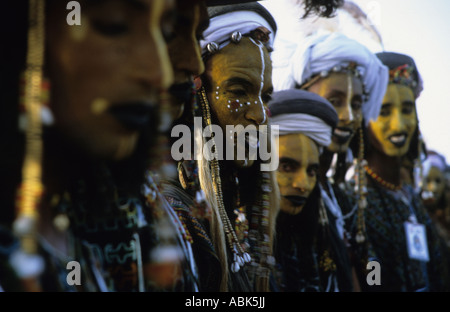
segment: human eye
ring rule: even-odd
[[[341,99],[338,97],[333,97],[326,99],[335,107],[340,107],[341,105]]]
[[[317,176],[319,167],[318,165],[312,165],[308,167],[307,172],[308,176],[312,177]]]
[[[247,96],[247,91],[243,88],[231,88],[227,91],[229,92],[235,96],[238,97],[242,97]]]
[[[280,162],[279,169],[280,172],[289,173],[291,173],[295,171],[295,167],[292,163],[288,162],[282,162],[284,161]]]
[[[362,101],[359,99],[354,99],[352,102],[352,109],[356,111],[359,110],[361,110],[362,106]]]
[[[385,117],[390,115],[391,110],[389,106],[382,106],[380,110],[380,111],[379,115]]]
[[[272,98],[272,95],[270,93],[266,93],[262,95],[262,99],[264,103],[268,103]]]

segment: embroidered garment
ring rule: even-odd
[[[367,202],[369,206],[365,209],[366,243],[359,247],[358,256],[360,260],[361,285],[363,290],[368,291],[442,291],[446,287],[448,272],[448,262],[442,248],[442,243],[439,239],[435,229],[419,198],[411,186],[405,185],[400,191],[393,191],[385,189],[378,186],[368,188]],[[408,258],[408,254],[404,222],[408,220],[413,213],[419,223],[425,225],[430,259],[428,263]],[[381,286],[368,286],[366,280],[366,272],[365,267],[368,261],[379,261],[381,269]],[[355,231],[356,216],[352,224],[352,231]]]

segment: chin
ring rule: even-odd
[[[399,148],[395,147],[386,149],[384,149],[384,153],[388,156],[395,157],[401,157],[405,155],[408,151],[408,146],[403,146],[405,147]]]
[[[349,142],[343,144],[339,144],[334,142],[332,142],[328,147],[327,149],[332,152],[335,153],[342,153],[347,151],[349,146]]]
[[[297,215],[302,212],[304,205],[302,206],[295,207],[289,202],[287,203],[281,203],[280,208],[280,210],[287,214],[292,215]],[[284,198],[283,201],[285,200]]]

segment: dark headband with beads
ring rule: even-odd
[[[306,90],[318,81],[327,77],[332,73],[349,73],[353,76],[357,78],[361,81],[363,89],[363,100],[366,101],[368,100],[369,94],[366,90],[365,84],[363,80],[363,69],[354,62],[350,62],[346,64],[337,65],[333,66],[330,70],[324,70],[319,73],[313,75],[302,84],[296,84],[296,89],[302,89]]]

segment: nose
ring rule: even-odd
[[[341,108],[339,112],[339,121],[347,123],[353,122],[354,120],[353,112],[351,106],[350,100],[350,96],[348,96],[347,102],[345,106],[346,107]]]
[[[300,190],[302,194],[305,194],[310,192],[314,186],[312,182],[307,175],[306,170],[300,170],[296,176],[293,181],[293,188]]]
[[[253,102],[250,101],[250,104],[247,109],[245,113],[245,118],[250,121],[256,125],[260,125],[265,124],[267,120],[266,111],[264,107],[263,103],[261,99],[257,99],[259,100],[253,100]]]
[[[172,66],[169,58],[168,49],[160,31],[158,32],[153,31],[147,34],[145,40],[140,40],[134,44],[130,59],[134,62],[132,68],[134,77],[140,84],[146,88],[163,90],[167,90],[174,81],[174,75]]]
[[[404,130],[405,123],[403,119],[403,117],[400,110],[396,108],[394,108],[392,112],[391,118],[390,121],[390,127],[392,132],[400,132]]]

